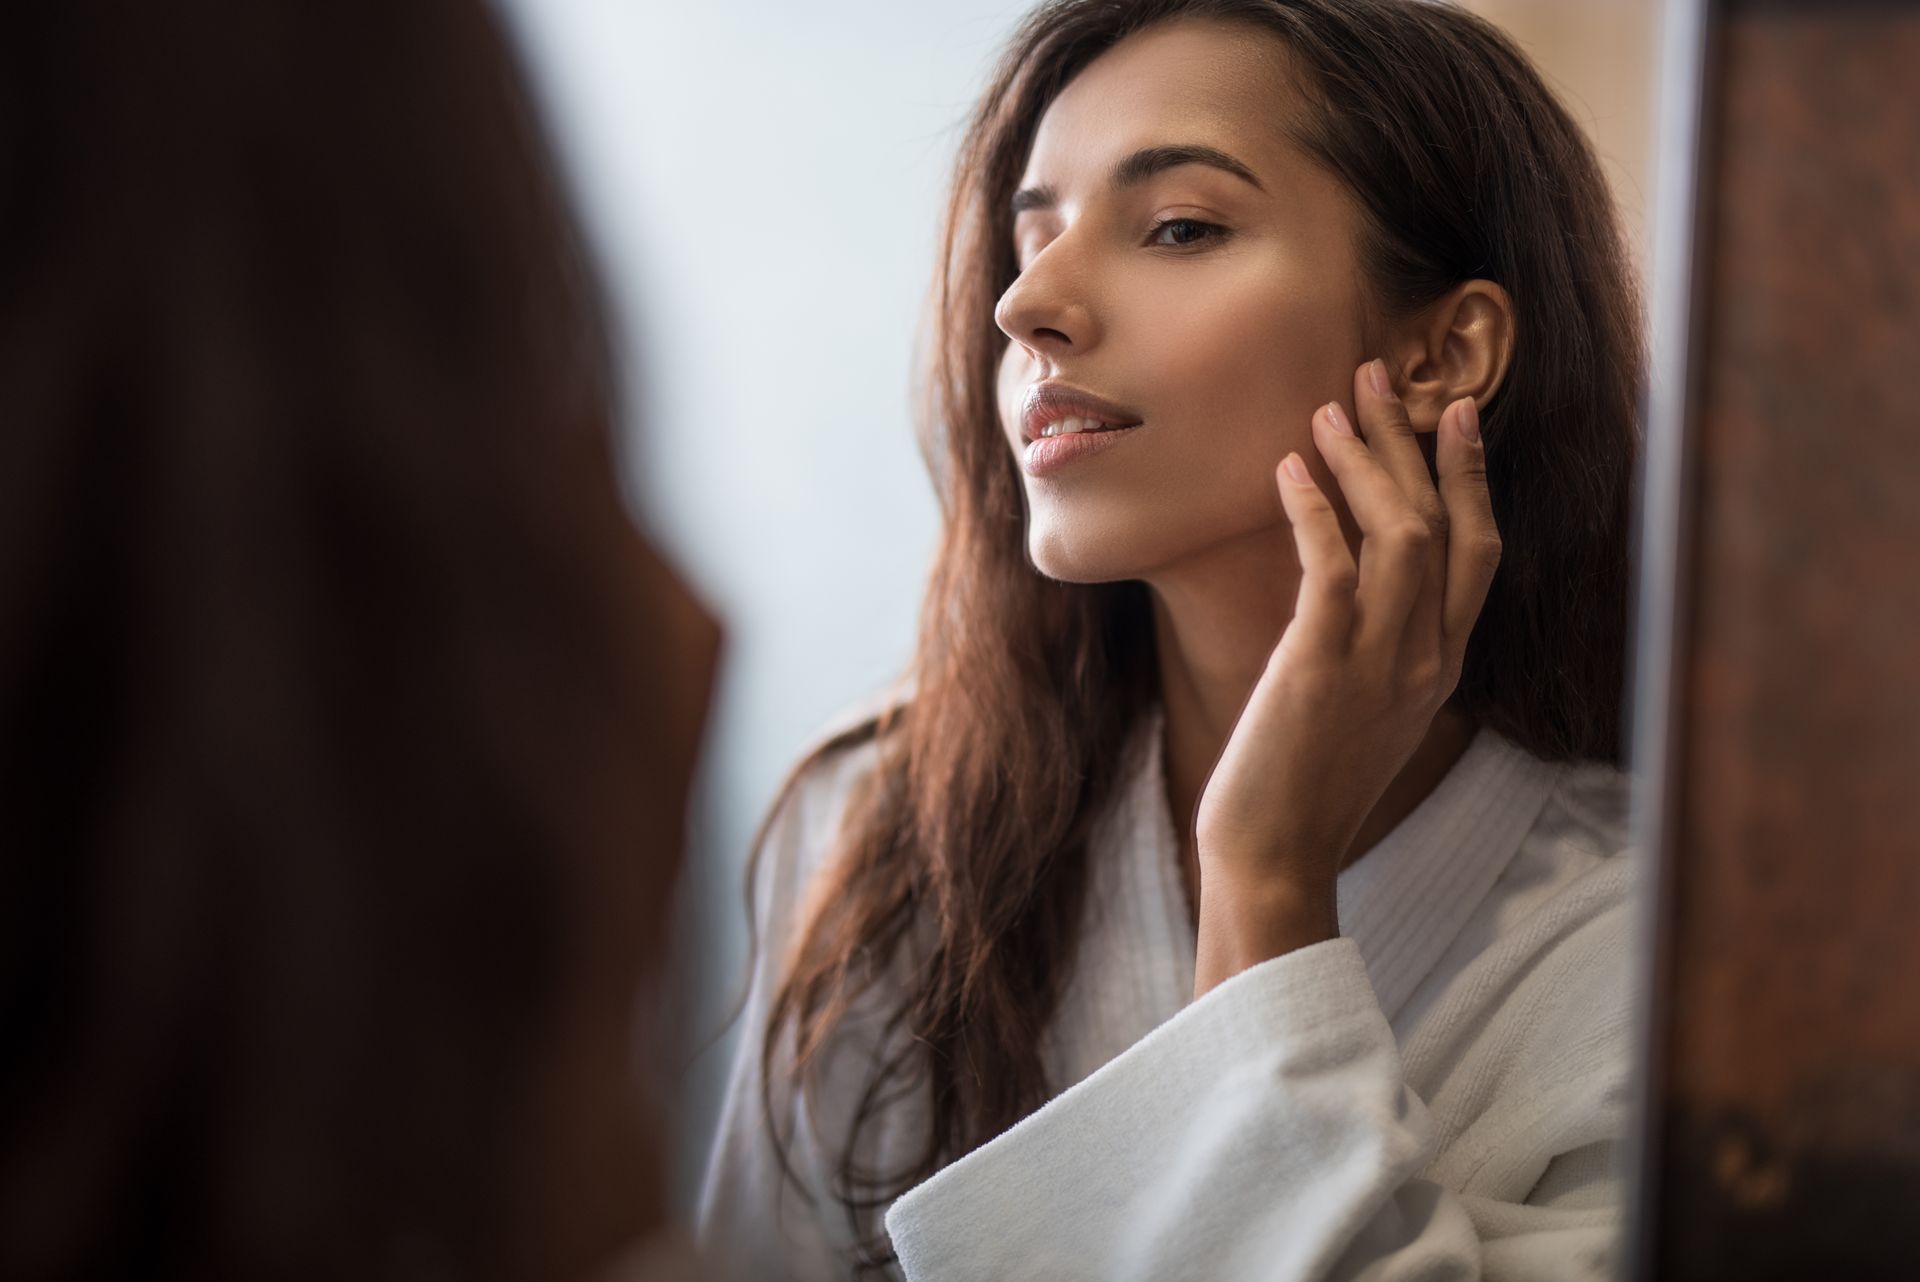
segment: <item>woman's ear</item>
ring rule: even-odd
[[[1390,344],[1387,361],[1396,390],[1405,406],[1416,433],[1434,433],[1444,409],[1460,397],[1471,396],[1481,408],[1501,385],[1510,364],[1515,330],[1514,306],[1506,290],[1491,281],[1475,279],[1463,283],[1403,324]]]

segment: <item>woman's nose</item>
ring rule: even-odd
[[[1057,239],[1022,272],[1001,296],[994,313],[996,323],[1007,336],[1039,357],[1055,357],[1070,352],[1082,355],[1098,341],[1098,328],[1091,308],[1086,303],[1082,268],[1060,253],[1061,245]]]

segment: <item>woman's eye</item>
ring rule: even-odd
[[[1184,247],[1215,239],[1224,234],[1225,229],[1217,225],[1190,218],[1172,218],[1156,224],[1152,230],[1151,243],[1158,246]]]

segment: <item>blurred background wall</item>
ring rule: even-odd
[[[697,794],[688,874],[679,889],[677,950],[691,1055],[722,1027],[746,957],[742,869],[750,837],[788,765],[826,720],[889,682],[909,656],[922,577],[934,538],[935,506],[912,436],[909,366],[949,164],[968,108],[1000,45],[1030,5],[1006,0],[736,0],[695,6],[655,0],[505,0],[567,163],[623,329],[635,425],[630,480],[651,526],[727,622],[727,654]],[[1511,31],[1593,134],[1643,263],[1657,0],[1478,0],[1470,5]],[[730,1029],[694,1059],[679,1088],[676,1196],[690,1210],[734,1037]]]

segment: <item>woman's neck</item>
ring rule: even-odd
[[[1197,902],[1198,860],[1192,837],[1194,815],[1203,787],[1253,687],[1291,617],[1299,576],[1288,528],[1282,527],[1211,551],[1207,556],[1150,579],[1161,698],[1165,716],[1163,755],[1168,803],[1180,841],[1190,909]],[[1340,864],[1345,868],[1387,835],[1431,793],[1469,746],[1476,728],[1470,718],[1449,704],[1433,719],[1421,742],[1362,823]]]

